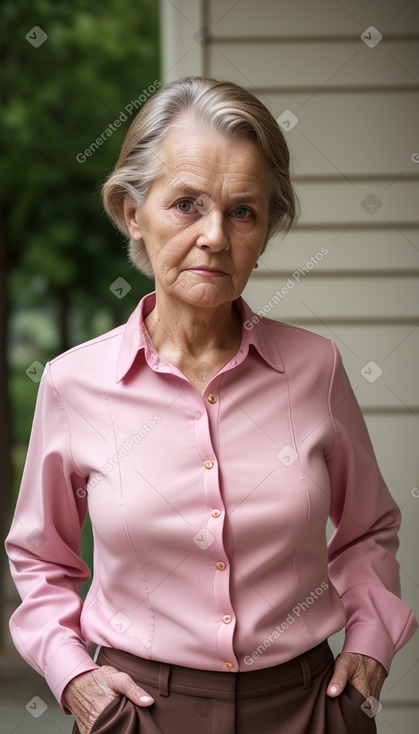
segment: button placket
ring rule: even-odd
[[[235,618],[230,596],[230,567],[224,545],[223,534],[225,515],[220,483],[221,479],[218,464],[217,453],[218,425],[220,405],[218,388],[220,382],[215,379],[211,385],[211,391],[208,395],[200,396],[200,402],[198,406],[198,396],[196,396],[195,423],[196,444],[202,460],[202,484],[208,508],[207,522],[204,526],[210,535],[212,541],[208,545],[202,541],[203,557],[208,562],[211,558],[213,571],[208,578],[214,598],[215,608],[218,612],[219,626],[217,634],[217,653],[220,657],[220,669],[227,670],[238,670],[238,665],[233,646],[233,640],[235,624]]]

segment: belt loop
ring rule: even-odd
[[[161,696],[169,696],[170,694],[169,681],[171,669],[169,664],[164,663],[160,663],[159,674],[159,692]]]
[[[302,653],[298,658],[301,669],[303,681],[303,689],[310,688],[312,683],[312,678],[310,665],[308,657],[306,653]]]

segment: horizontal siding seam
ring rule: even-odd
[[[260,35],[238,36],[217,36],[208,25],[209,32],[206,37],[206,46],[225,45],[264,44],[269,43],[273,44],[280,43],[291,45],[298,43],[306,44],[309,43],[359,43],[362,34],[318,35],[313,34],[301,35],[284,35],[266,36]],[[386,43],[393,42],[417,42],[419,39],[419,33],[390,33],[385,35],[385,39]]]

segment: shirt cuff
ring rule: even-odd
[[[52,658],[48,664],[45,674],[45,678],[48,684],[61,707],[66,714],[71,713],[65,705],[62,699],[62,695],[65,687],[72,679],[82,674],[100,667],[94,662],[84,646],[81,644],[71,644],[60,649]]]
[[[370,624],[359,624],[352,626],[350,630],[347,630],[343,647],[342,652],[350,652],[365,655],[375,659],[383,665],[388,676],[393,657],[400,648],[411,638],[418,626],[416,617],[412,611],[410,611],[404,630],[395,648],[393,642],[385,630]]]

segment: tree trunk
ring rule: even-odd
[[[5,219],[0,209],[0,415],[0,465],[1,469],[0,520],[1,539],[0,552],[0,649],[4,647],[6,636],[6,612],[7,604],[6,593],[7,587],[6,583],[9,577],[9,564],[4,548],[3,540],[9,529],[14,508],[13,487],[13,473],[12,456],[13,434],[9,393],[9,369],[8,365],[9,325],[10,307],[7,286],[7,278],[10,264],[6,244]]]
[[[57,317],[57,321],[59,340],[59,352],[60,354],[66,351],[71,347],[69,333],[69,292],[66,288],[57,292],[56,294],[58,310]]]

